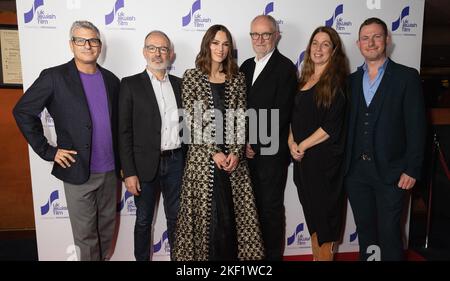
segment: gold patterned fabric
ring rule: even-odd
[[[211,216],[211,204],[214,182],[214,163],[212,156],[221,150],[215,143],[214,139],[215,133],[215,119],[213,99],[208,76],[204,74],[198,69],[190,69],[184,73],[182,87],[182,98],[183,106],[186,111],[186,123],[190,130],[191,144],[189,143],[183,179],[178,217],[173,250],[173,259],[180,261],[201,261],[208,260],[209,246],[209,231]],[[225,83],[225,110],[242,109],[233,116],[229,111],[225,114],[226,128],[224,133],[225,139],[225,154],[233,153],[239,157],[239,164],[230,176],[237,234],[238,260],[261,260],[264,256],[264,250],[258,217],[247,163],[244,156],[244,145],[241,138],[245,138],[245,112],[246,104],[244,75],[240,73],[231,79],[227,79]],[[194,108],[204,116],[200,119],[195,117]]]

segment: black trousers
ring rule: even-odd
[[[358,159],[353,161],[345,180],[345,185],[356,224],[360,250],[360,260],[372,260],[377,257],[384,261],[404,260],[402,224],[401,221],[405,198],[406,191],[397,187],[397,182],[390,184],[383,183],[377,173],[374,161]]]
[[[229,174],[225,171],[215,167],[214,176],[213,196],[211,204],[211,219],[209,236],[210,240],[209,247],[209,261],[237,261],[238,257],[237,242],[237,234],[231,183],[229,178]]]
[[[280,158],[277,156],[261,156],[257,155],[254,159],[249,159],[248,162],[256,201],[256,205],[260,221],[266,257],[267,260],[282,260],[285,246],[285,220],[284,197],[285,188],[287,176],[288,158]]]

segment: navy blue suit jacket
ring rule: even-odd
[[[380,105],[375,117],[373,138],[374,150],[374,160],[381,179],[387,184],[397,183],[402,172],[416,179],[420,178],[424,155],[426,131],[426,122],[424,101],[420,77],[416,69],[399,64],[389,59],[381,82],[375,95],[380,95]],[[363,93],[363,70],[360,68],[349,76],[349,84],[351,88],[351,99],[346,155],[346,162],[345,171],[348,172],[351,162],[355,157],[352,150],[354,144],[357,116],[359,107],[360,97]]]
[[[61,65],[43,70],[38,78],[24,94],[14,108],[13,113],[19,128],[35,152],[44,160],[53,161],[58,148],[78,151],[74,157],[76,161],[67,168],[63,168],[55,162],[51,173],[60,180],[73,184],[83,184],[89,179],[92,135],[92,123],[89,108],[80,77],[74,59]],[[113,140],[113,146],[117,172],[120,168],[117,146],[117,120],[118,98],[120,83],[119,79],[111,72],[97,65],[102,74],[107,94]],[[51,146],[44,135],[43,127],[39,115],[45,107],[53,118],[57,139],[57,147]]]

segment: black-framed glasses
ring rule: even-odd
[[[259,40],[261,36],[264,40],[267,40],[271,38],[271,37],[274,33],[275,32],[269,33],[270,32],[261,33],[251,32],[250,35],[253,40]]]
[[[80,37],[72,37],[72,41],[75,45],[80,46],[85,46],[86,42],[89,42],[89,45],[92,47],[97,47],[101,45],[101,40],[97,38],[92,38],[88,39]]]
[[[158,47],[153,45],[147,45],[146,44],[145,49],[151,53],[156,53],[158,50],[161,54],[165,54],[169,53],[170,49],[169,47],[163,46]]]

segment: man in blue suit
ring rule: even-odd
[[[417,70],[396,63],[386,56],[386,48],[390,41],[386,24],[378,18],[369,18],[361,24],[357,44],[365,60],[364,64],[349,77],[351,89],[351,104],[346,156],[346,187],[356,223],[360,249],[360,260],[366,260],[381,255],[381,260],[403,260],[403,251],[401,217],[407,191],[413,187],[420,176],[424,154],[426,127],[425,110],[419,75]]]
[[[99,31],[93,24],[87,21],[75,21],[71,27],[69,44],[74,57],[71,61],[58,66],[43,70],[38,78],[19,100],[13,111],[18,126],[32,148],[43,160],[54,161],[52,173],[55,177],[63,181],[72,230],[79,260],[99,260],[108,259],[114,233],[118,179],[116,171],[120,170],[116,139],[117,131],[117,112],[120,81],[114,74],[98,65],[97,60],[101,52],[102,44]],[[57,142],[57,147],[50,145],[44,135],[43,128],[39,115],[45,107],[54,120]]]

